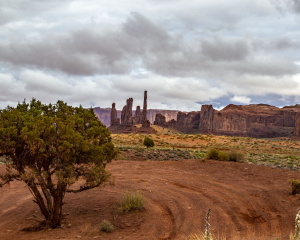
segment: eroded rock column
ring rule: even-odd
[[[112,103],[111,116],[111,122],[110,126],[116,126],[120,125],[120,120],[121,119],[117,118],[117,111],[115,107],[115,103]]]

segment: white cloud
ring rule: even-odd
[[[249,104],[251,103],[251,98],[244,96],[235,96],[230,99],[230,100],[236,103]]]

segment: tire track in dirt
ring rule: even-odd
[[[246,199],[239,197],[241,192],[237,192],[237,193],[230,188],[230,191],[226,191],[225,192],[226,188],[221,187],[217,184],[212,183],[205,183],[206,186],[209,185],[210,191],[204,191],[208,189],[201,189],[203,188],[187,185],[181,183],[164,180],[160,179],[161,182],[166,182],[182,189],[186,189],[188,190],[202,195],[210,201],[214,203],[213,206],[215,212],[222,212],[222,215],[228,223],[229,218],[237,231],[255,231],[255,235],[259,235],[264,232],[268,229],[276,229],[280,228],[281,222],[278,217],[276,207],[273,214],[274,210],[270,210],[276,206],[271,206],[271,208],[266,204],[262,205],[260,201],[256,201],[252,198]],[[264,216],[257,213],[256,209],[267,209],[268,212],[272,213],[271,221],[267,221]],[[249,229],[249,226],[246,226],[240,223],[245,221],[253,226],[254,222],[254,229],[253,227]],[[216,200],[220,198],[221,194],[223,201]],[[227,205],[223,205],[224,199],[227,203]],[[242,209],[238,206],[244,206],[245,209]],[[239,202],[239,205],[235,203],[235,202]],[[221,208],[218,206],[223,206]]]
[[[168,198],[173,201],[176,199],[180,199],[185,202],[189,201],[186,195],[186,191],[195,194],[203,206],[208,206],[204,209],[212,208],[217,215],[220,221],[230,223],[232,229],[227,229],[227,231],[234,232],[248,231],[253,232],[257,235],[269,229],[279,228],[281,223],[276,214],[273,214],[273,220],[271,222],[266,220],[262,215],[258,214],[256,209],[265,209],[270,212],[273,212],[267,204],[262,205],[261,202],[252,197],[245,198],[241,196],[240,189],[236,189],[223,183],[221,184],[210,181],[201,180],[203,187],[189,185],[182,183],[185,179],[181,182],[171,181],[167,178],[154,178],[149,181],[145,180],[141,181],[151,188],[151,183],[158,182],[163,183],[158,187],[168,194]],[[181,209],[181,213],[173,213],[174,209],[164,204],[162,200],[160,203],[157,200],[155,203],[165,210],[161,211],[163,212],[163,217],[168,216],[168,218],[173,220],[167,220],[170,224],[169,229],[172,229],[165,235],[163,239],[173,238],[178,235],[180,235],[180,225],[185,225],[184,220],[180,220],[181,216],[189,215],[186,209],[177,204],[175,210]],[[139,178],[131,178],[130,181],[139,181]],[[174,220],[174,214],[178,217]],[[195,208],[198,206],[191,205]],[[241,186],[242,190],[245,186]],[[176,235],[172,234],[176,231]],[[245,222],[248,224],[241,224]],[[235,226],[233,229],[231,225]]]
[[[176,221],[174,216],[173,213],[168,206],[157,200],[155,200],[151,199],[153,203],[159,207],[161,211],[161,214],[165,221],[169,223],[169,229],[167,233],[162,237],[159,238],[159,240],[166,240],[175,238],[176,236],[177,231],[176,227],[175,222]]]
[[[165,180],[160,179],[160,181],[169,183],[178,188],[174,190],[178,195],[179,193],[183,196],[180,198],[185,198],[185,194],[181,192],[183,191],[190,191],[198,197],[202,204],[202,205],[206,206],[206,212],[210,207],[215,212],[219,212],[219,219],[223,221],[224,222],[229,222],[229,221],[234,225],[236,229],[243,229],[243,227],[238,220],[235,215],[229,215],[228,212],[234,212],[238,209],[234,206],[230,206],[230,205],[224,208],[219,206],[223,206],[222,201],[218,200],[220,198],[219,193],[219,192],[214,191],[214,189],[207,190],[207,188],[201,188],[193,186],[186,185],[176,182]],[[223,191],[222,196],[224,196],[224,192]],[[177,191],[179,187],[180,191]],[[215,194],[215,192],[217,193],[219,194]],[[203,218],[204,220],[204,215]]]

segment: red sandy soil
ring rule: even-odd
[[[108,167],[115,178],[115,185],[110,185],[76,194],[67,194],[65,198],[64,212],[66,213],[63,226],[57,229],[46,229],[35,232],[29,232],[21,229],[34,227],[38,223],[31,218],[40,219],[39,210],[25,184],[21,182],[14,182],[0,189],[0,240],[43,239],[153,239],[187,239],[191,234],[200,230],[204,231],[206,211],[211,208],[210,222],[212,233],[224,235],[229,239],[282,239],[287,239],[290,232],[294,230],[294,221],[297,210],[300,206],[300,195],[291,195],[291,185],[288,181],[293,178],[300,178],[299,172],[241,163],[210,161],[203,162],[195,160],[171,161],[119,161],[111,162]],[[139,190],[145,199],[145,210],[140,212],[120,213],[117,210],[118,203],[126,190],[131,191]],[[98,230],[100,224],[103,219],[109,220],[115,227],[115,231],[111,233],[103,233]],[[4,166],[0,166],[0,172],[4,171]]]

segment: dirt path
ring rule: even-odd
[[[115,178],[115,186],[110,185],[81,193],[76,195],[72,194],[67,195],[64,210],[67,215],[63,227],[59,229],[36,232],[25,232],[20,230],[25,227],[34,226],[35,222],[27,219],[39,217],[38,209],[32,201],[32,197],[24,184],[17,182],[0,189],[0,239],[94,239],[186,239],[190,234],[204,229],[204,220],[207,210],[211,208],[211,216],[210,220],[212,232],[226,235],[228,239],[276,239],[288,239],[288,235],[294,228],[294,220],[297,210],[300,206],[300,196],[290,195],[291,189],[288,179],[300,178],[299,172],[238,163],[211,161],[202,162],[195,160],[154,162],[146,161],[117,161],[112,163],[108,167]],[[125,190],[131,191],[140,190],[146,201],[146,211],[121,214],[115,209]],[[116,231],[110,234],[101,233],[97,229],[104,218],[114,223]],[[70,229],[66,226],[71,223]]]

